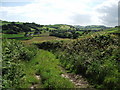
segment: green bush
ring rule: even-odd
[[[119,47],[119,37],[114,37],[111,35],[99,35],[92,38],[83,39],[79,40],[76,40],[72,42],[66,43],[62,43],[60,47],[59,46],[55,48],[54,49],[58,52],[55,52],[55,53],[60,60],[61,64],[67,69],[73,72],[83,74],[92,84],[93,82],[96,87],[97,88],[111,88],[113,89],[120,88],[119,86],[120,80],[119,76],[120,74],[120,66],[119,57],[120,59],[119,52],[120,54]],[[51,45],[55,45],[56,44],[51,42]]]
[[[22,68],[23,65],[20,63],[22,59],[23,60],[27,61],[29,60],[35,55],[34,51],[35,50],[29,47],[24,46],[21,42],[14,40],[9,40],[5,39],[7,40],[3,40],[3,42],[2,49],[3,47],[2,56],[3,54],[2,59],[2,87],[5,88],[19,88],[21,87],[21,83],[23,82],[24,72]]]

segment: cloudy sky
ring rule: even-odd
[[[29,22],[33,22],[41,24],[61,24],[80,25],[99,25],[114,26],[118,25],[118,1],[120,0],[1,0],[0,14],[0,18],[1,20],[14,21]]]

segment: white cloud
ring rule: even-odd
[[[114,26],[118,25],[118,0],[108,0],[106,1],[100,5],[99,4],[96,8],[96,12],[97,12],[99,16],[98,17],[100,22],[104,24],[105,25],[110,26]]]
[[[9,20],[26,21],[39,23],[42,24],[58,24],[62,23],[67,24],[78,24],[82,25],[93,24],[106,24],[103,18],[99,18],[100,16],[104,16],[105,12],[101,12],[101,11],[104,7],[103,6],[108,4],[109,7],[110,4],[110,7],[113,3],[110,2],[117,1],[118,0],[29,0],[29,1],[29,2],[33,2],[23,6],[7,7],[1,7],[0,13],[4,14],[3,15],[0,19]],[[19,1],[27,2],[28,0],[20,0]],[[7,2],[11,0],[8,0],[4,0],[5,3],[5,1]],[[19,0],[13,0],[11,1],[15,1],[13,3],[16,1],[17,2]],[[96,11],[96,6],[98,10]],[[102,20],[103,20],[103,22],[99,22]],[[108,9],[110,8],[106,8]],[[103,3],[104,2],[106,3]]]
[[[76,12],[80,13],[84,13],[85,11],[84,9],[88,8],[83,2],[81,3],[76,2],[72,1],[69,1],[69,2],[66,0],[39,0],[39,2],[37,2],[37,1],[31,4],[26,5],[21,7],[22,6],[12,7],[2,7],[1,13],[2,12],[4,14],[4,13],[8,15],[3,15],[5,17],[2,18],[6,18],[13,15],[14,18],[14,16],[18,16],[18,17],[20,16],[18,15],[23,16],[27,18],[29,17],[32,21],[33,19],[34,18],[38,18],[37,20],[35,19],[35,22],[42,23],[40,22],[45,22],[42,24],[47,24],[62,23],[69,23],[70,19],[69,17],[74,13]]]
[[[76,14],[74,15],[70,18],[74,21],[72,21],[73,24],[77,24],[84,25],[85,23],[85,25],[89,23],[87,22],[91,23],[91,15],[87,14]]]

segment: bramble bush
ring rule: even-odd
[[[35,49],[32,49],[35,47],[31,48],[33,47],[27,47],[23,45],[20,41],[14,40],[9,40],[5,39],[7,40],[3,40],[2,45],[3,50],[2,53],[2,88],[19,88],[21,87],[21,83],[23,82],[24,72],[22,68],[21,60],[27,61],[31,59],[34,55],[35,56],[36,53],[34,53]]]

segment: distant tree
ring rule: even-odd
[[[11,22],[12,25],[15,25],[15,22]]]

